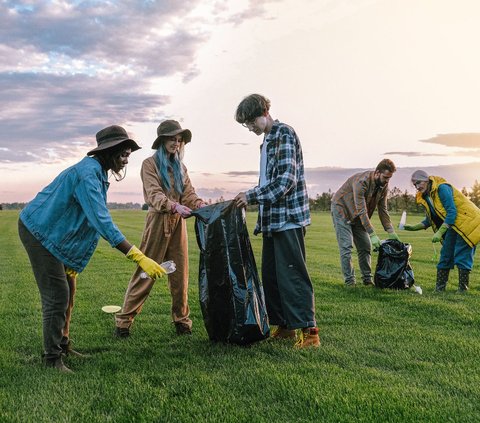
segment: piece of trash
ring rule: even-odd
[[[421,287],[420,286],[416,286],[415,284],[415,292],[416,292],[421,295],[422,295],[423,291]]]
[[[399,224],[398,228],[401,230],[403,230],[406,223],[407,212],[405,211],[403,211]]]
[[[103,306],[102,309],[103,312],[111,314],[116,313],[121,310],[121,307],[116,305],[105,305],[107,306]]]
[[[174,272],[175,270],[176,272],[176,265],[173,260],[169,260],[160,264],[160,265],[166,272],[166,274],[169,274]],[[148,274],[146,272],[142,272],[139,276],[143,279],[145,279],[149,278]]]

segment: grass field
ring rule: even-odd
[[[288,342],[263,342],[246,347],[210,343],[204,328],[198,300],[197,280],[198,258],[192,219],[188,220],[190,239],[190,301],[194,330],[192,337],[176,337],[169,318],[170,298],[165,282],[159,279],[143,311],[136,319],[130,339],[114,339],[114,319],[100,310],[104,304],[120,304],[134,266],[103,240],[86,270],[80,275],[71,332],[76,349],[92,354],[91,358],[83,360],[67,358],[67,364],[76,372],[71,376],[41,367],[41,309],[38,293],[25,252],[18,239],[16,225],[18,212],[1,211],[0,220],[0,422],[362,422],[480,422],[480,320],[479,316],[480,278],[478,259],[471,277],[471,291],[466,295],[456,295],[457,273],[453,274],[445,294],[432,294],[435,278],[431,232],[400,233],[403,241],[412,243],[414,252],[411,260],[417,283],[424,289],[421,296],[411,291],[396,292],[361,286],[353,289],[344,288],[339,266],[338,251],[329,213],[315,214],[306,238],[308,265],[316,293],[316,310],[322,344],[321,349],[295,351]],[[131,242],[138,243],[143,229],[144,211],[113,211],[113,218]],[[259,265],[261,238],[252,236],[251,240]],[[248,214],[248,226],[252,233],[255,215]],[[375,220],[379,236],[384,234]]]

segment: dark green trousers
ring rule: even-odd
[[[66,313],[69,302],[69,286],[66,277],[64,265],[49,252],[28,230],[19,219],[18,229],[19,231],[19,236],[28,254],[34,275],[40,294],[42,306],[43,326],[44,358],[50,360],[60,357],[62,352],[61,344],[62,340],[62,331],[64,327],[66,319]]]
[[[273,232],[271,236],[263,236],[262,265],[262,277],[266,306],[270,324],[283,326],[289,329],[296,329],[316,326],[314,296],[313,287],[306,266],[305,260],[304,227],[277,232]]]

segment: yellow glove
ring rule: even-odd
[[[154,279],[164,276],[166,272],[158,263],[151,259],[145,256],[136,246],[132,246],[126,255],[127,258],[136,263],[148,274],[150,278]]]
[[[432,243],[440,242],[443,238],[444,233],[448,230],[449,227],[444,224],[442,224],[438,230],[434,234],[432,238]]]
[[[74,279],[78,276],[78,272],[70,268],[66,267],[65,270],[66,275],[71,278]]]

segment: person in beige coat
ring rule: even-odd
[[[141,170],[144,198],[148,208],[140,249],[147,255],[160,263],[166,260],[173,260],[176,265],[176,271],[167,276],[172,299],[171,316],[178,335],[191,334],[192,322],[189,317],[188,294],[188,244],[185,218],[190,216],[191,210],[206,205],[196,194],[182,160],[185,145],[191,141],[192,135],[190,130],[181,128],[180,124],[172,119],[161,122],[157,130],[157,137],[152,146],[156,151],[152,156],[143,161]],[[128,337],[130,333],[130,328],[136,315],[140,312],[154,284],[154,280],[145,276],[142,269],[138,267],[129,282],[122,309],[116,316],[115,336]]]

